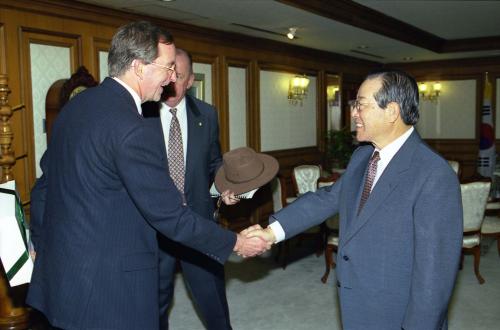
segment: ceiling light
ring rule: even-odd
[[[409,61],[413,60],[413,57],[403,57],[403,61]]]
[[[286,36],[287,36],[287,38],[291,40],[294,39],[296,34],[297,28],[293,27],[292,27],[288,29],[290,30],[289,31]]]

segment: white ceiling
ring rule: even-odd
[[[140,14],[168,19],[202,27],[263,38],[385,63],[409,61],[415,62],[422,61],[472,57],[500,56],[500,43],[497,50],[451,53],[439,53],[323,17],[304,10],[271,0],[179,0],[168,2],[157,0],[80,0],[78,1]],[[360,4],[380,12],[444,39],[457,39],[500,36],[500,1],[460,1],[368,0],[355,0]],[[289,40],[284,37],[289,27],[297,27],[298,39]],[[234,23],[274,32],[281,35],[269,33],[234,25]],[[369,53],[374,56],[360,54],[359,52]]]

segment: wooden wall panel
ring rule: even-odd
[[[30,44],[38,44],[68,48],[70,53],[70,62],[71,72],[75,72],[78,66],[80,66],[82,61],[82,54],[81,39],[80,35],[67,33],[56,32],[47,30],[28,28],[22,27],[19,35],[21,47],[21,57],[22,65],[21,76],[23,77],[24,89],[23,102],[24,106],[24,116],[26,132],[26,137],[29,141],[27,151],[28,161],[32,170],[28,172],[28,182],[34,182],[36,177],[35,172],[36,165],[35,150],[34,111],[32,88],[33,84],[31,70],[31,57]]]
[[[92,40],[93,55],[93,59],[94,61],[92,67],[91,65],[92,71],[89,70],[89,71],[96,81],[100,82],[101,81],[106,77],[100,77],[100,71],[99,69],[100,67],[99,52],[103,51],[105,52],[109,52],[111,41],[110,39],[104,39],[96,37],[93,37]]]
[[[446,159],[451,160],[455,160],[459,162],[461,167],[461,181],[465,181],[470,178],[476,176],[477,169],[477,165],[476,161],[478,156],[479,148],[479,139],[472,139],[462,140],[458,139],[440,140],[430,139],[425,141]]]

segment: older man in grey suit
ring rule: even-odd
[[[414,79],[405,73],[397,71],[386,71],[368,75],[358,91],[357,99],[351,102],[351,114],[356,126],[357,140],[371,143],[360,147],[354,152],[346,171],[335,185],[306,195],[271,217],[270,226],[263,231],[255,230],[254,235],[265,236],[268,240],[279,241],[289,238],[335,214],[340,213],[340,236],[337,269],[337,282],[343,329],[383,330],[400,329],[447,329],[447,308],[453,289],[458,269],[462,237],[462,209],[459,183],[456,175],[444,159],[428,147],[421,139],[413,126],[418,121],[418,88]]]

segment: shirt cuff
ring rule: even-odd
[[[282,227],[278,221],[276,221],[268,225],[272,230],[276,239],[276,242],[274,243],[278,243],[284,240],[285,240],[285,233]]]

